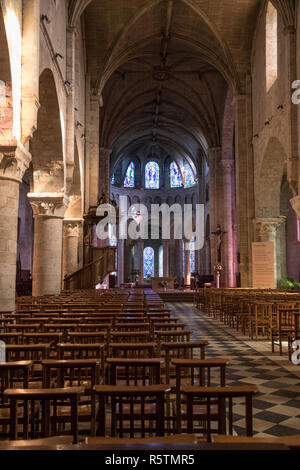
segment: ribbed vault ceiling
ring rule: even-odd
[[[243,93],[244,79],[249,67],[253,36],[261,2],[257,0],[148,0],[93,0],[86,8],[84,16],[88,66],[93,92],[103,95],[100,138],[101,146],[112,148],[112,165],[131,154],[183,157],[198,167],[209,146],[220,146],[224,105],[229,86],[235,93]]]

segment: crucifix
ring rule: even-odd
[[[222,230],[220,225],[218,223],[217,228],[218,229],[214,232],[212,232],[212,234],[218,237],[217,244],[217,262],[221,264],[222,259],[221,258],[221,251],[224,234],[228,233]]]

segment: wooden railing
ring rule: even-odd
[[[98,255],[102,255],[82,268],[71,274],[66,276],[64,280],[64,289],[67,290],[94,289],[96,285],[103,282],[105,277],[110,273],[115,271],[115,248],[111,247],[105,247],[107,248],[97,249]]]

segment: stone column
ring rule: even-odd
[[[235,287],[234,271],[233,234],[233,224],[232,211],[233,207],[232,192],[232,188],[233,180],[232,180],[234,164],[233,160],[222,160],[221,164],[223,171],[223,195],[224,199],[223,206],[223,210],[224,230],[227,232],[224,238],[224,245],[222,256],[222,263],[224,267],[224,275],[225,287]]]
[[[218,208],[219,206],[218,195],[221,191],[218,172],[219,164],[221,157],[222,151],[221,147],[209,148],[209,159],[210,181],[210,224],[211,232],[216,231],[217,225],[222,223],[219,217],[219,213]],[[211,256],[212,266],[216,265],[217,259],[217,254],[216,237],[210,234],[211,245]]]
[[[0,146],[0,261],[0,311],[5,312],[11,312],[15,310],[16,282],[16,256],[17,250],[18,228],[19,187],[26,169],[28,168],[31,157],[29,153],[20,145],[15,144],[10,146]]]
[[[139,239],[138,242],[138,257],[139,275],[140,285],[143,285],[144,281],[144,241],[143,239]]]
[[[65,178],[65,191],[67,195],[70,192],[73,180],[74,166],[74,158],[75,148],[74,144],[75,124],[75,62],[76,40],[76,28],[72,27],[67,27],[67,46],[66,51],[67,55],[66,60],[66,80],[71,84],[67,99],[67,115],[66,138],[66,156],[64,176]],[[84,129],[82,131],[84,134]]]
[[[119,239],[118,242],[118,249],[117,247],[118,253],[118,282],[119,286],[124,283],[124,250],[125,240]]]
[[[236,160],[236,190],[237,212],[238,236],[238,249],[240,256],[240,263],[239,267],[241,279],[241,287],[252,287],[252,269],[251,246],[253,238],[253,220],[255,216],[254,207],[254,173],[253,166],[252,131],[252,111],[251,88],[251,81],[249,76],[245,82],[246,94],[235,96],[235,138]]]
[[[99,194],[99,137],[100,115],[100,109],[101,99],[97,96],[91,96],[87,104],[86,140],[86,175],[85,196],[84,209],[85,213],[89,212],[90,207],[97,207]]]
[[[61,290],[62,268],[62,245],[63,223],[64,214],[67,207],[67,201],[63,194],[59,195],[46,196],[33,194],[29,194],[28,197],[33,209],[34,217],[34,248],[33,271],[33,296],[51,295],[60,294]]]
[[[26,142],[28,138],[32,137],[34,132],[37,128],[37,114],[40,106],[39,101],[40,53],[40,0],[26,0],[23,4],[23,17],[22,52],[22,104],[21,111],[22,133],[22,142]]]
[[[112,151],[113,150],[104,148],[100,148],[99,157],[99,196],[100,198],[103,193],[110,197],[110,156]]]
[[[276,286],[276,281],[280,279],[282,273],[280,271],[280,258],[279,260],[280,253],[278,253],[277,236],[278,230],[282,224],[286,221],[286,216],[282,216],[275,218],[258,218],[253,221],[255,226],[256,234],[256,240],[259,242],[274,242],[274,259],[275,281]]]
[[[66,220],[66,218],[63,222],[63,278],[68,275],[72,274],[80,268],[79,263],[80,262],[79,255],[79,242],[82,220]]]
[[[285,102],[288,124],[286,132],[287,136],[287,141],[289,141],[291,151],[287,159],[287,179],[295,195],[300,191],[300,170],[298,153],[299,137],[299,107],[294,105],[291,99],[289,99]],[[285,65],[286,75],[286,96],[290,96],[292,83],[299,78],[297,71],[297,33],[294,22],[294,21],[289,25],[286,24],[283,30],[285,42],[285,55],[286,61]]]
[[[164,277],[168,277],[169,275],[169,244],[168,240],[163,240],[163,272]]]
[[[189,285],[190,283],[190,250],[185,249],[186,247],[186,243],[188,242],[185,242],[184,245],[185,267],[185,285]]]

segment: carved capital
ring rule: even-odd
[[[74,237],[79,238],[82,224],[83,220],[73,219],[65,219],[63,223],[63,231],[64,237]]]
[[[68,204],[68,198],[66,198],[64,194],[60,194],[42,193],[38,194],[34,193],[29,193],[28,198],[30,202],[33,209],[34,216],[41,216],[57,218],[63,218]]]
[[[262,218],[254,219],[254,223],[256,231],[257,239],[262,242],[275,241],[276,235],[278,229],[286,220],[286,216],[282,216],[275,218]]]
[[[112,150],[110,149],[105,148],[101,147],[99,151],[100,158],[110,158],[110,156],[112,152]]]
[[[7,146],[0,146],[0,179],[4,179],[11,180],[21,183],[23,176],[25,172],[28,168],[31,160],[31,155],[20,143]]]
[[[220,160],[222,161],[220,162],[225,173],[226,172],[231,173],[234,167],[234,162],[233,160],[225,159],[224,160]]]

